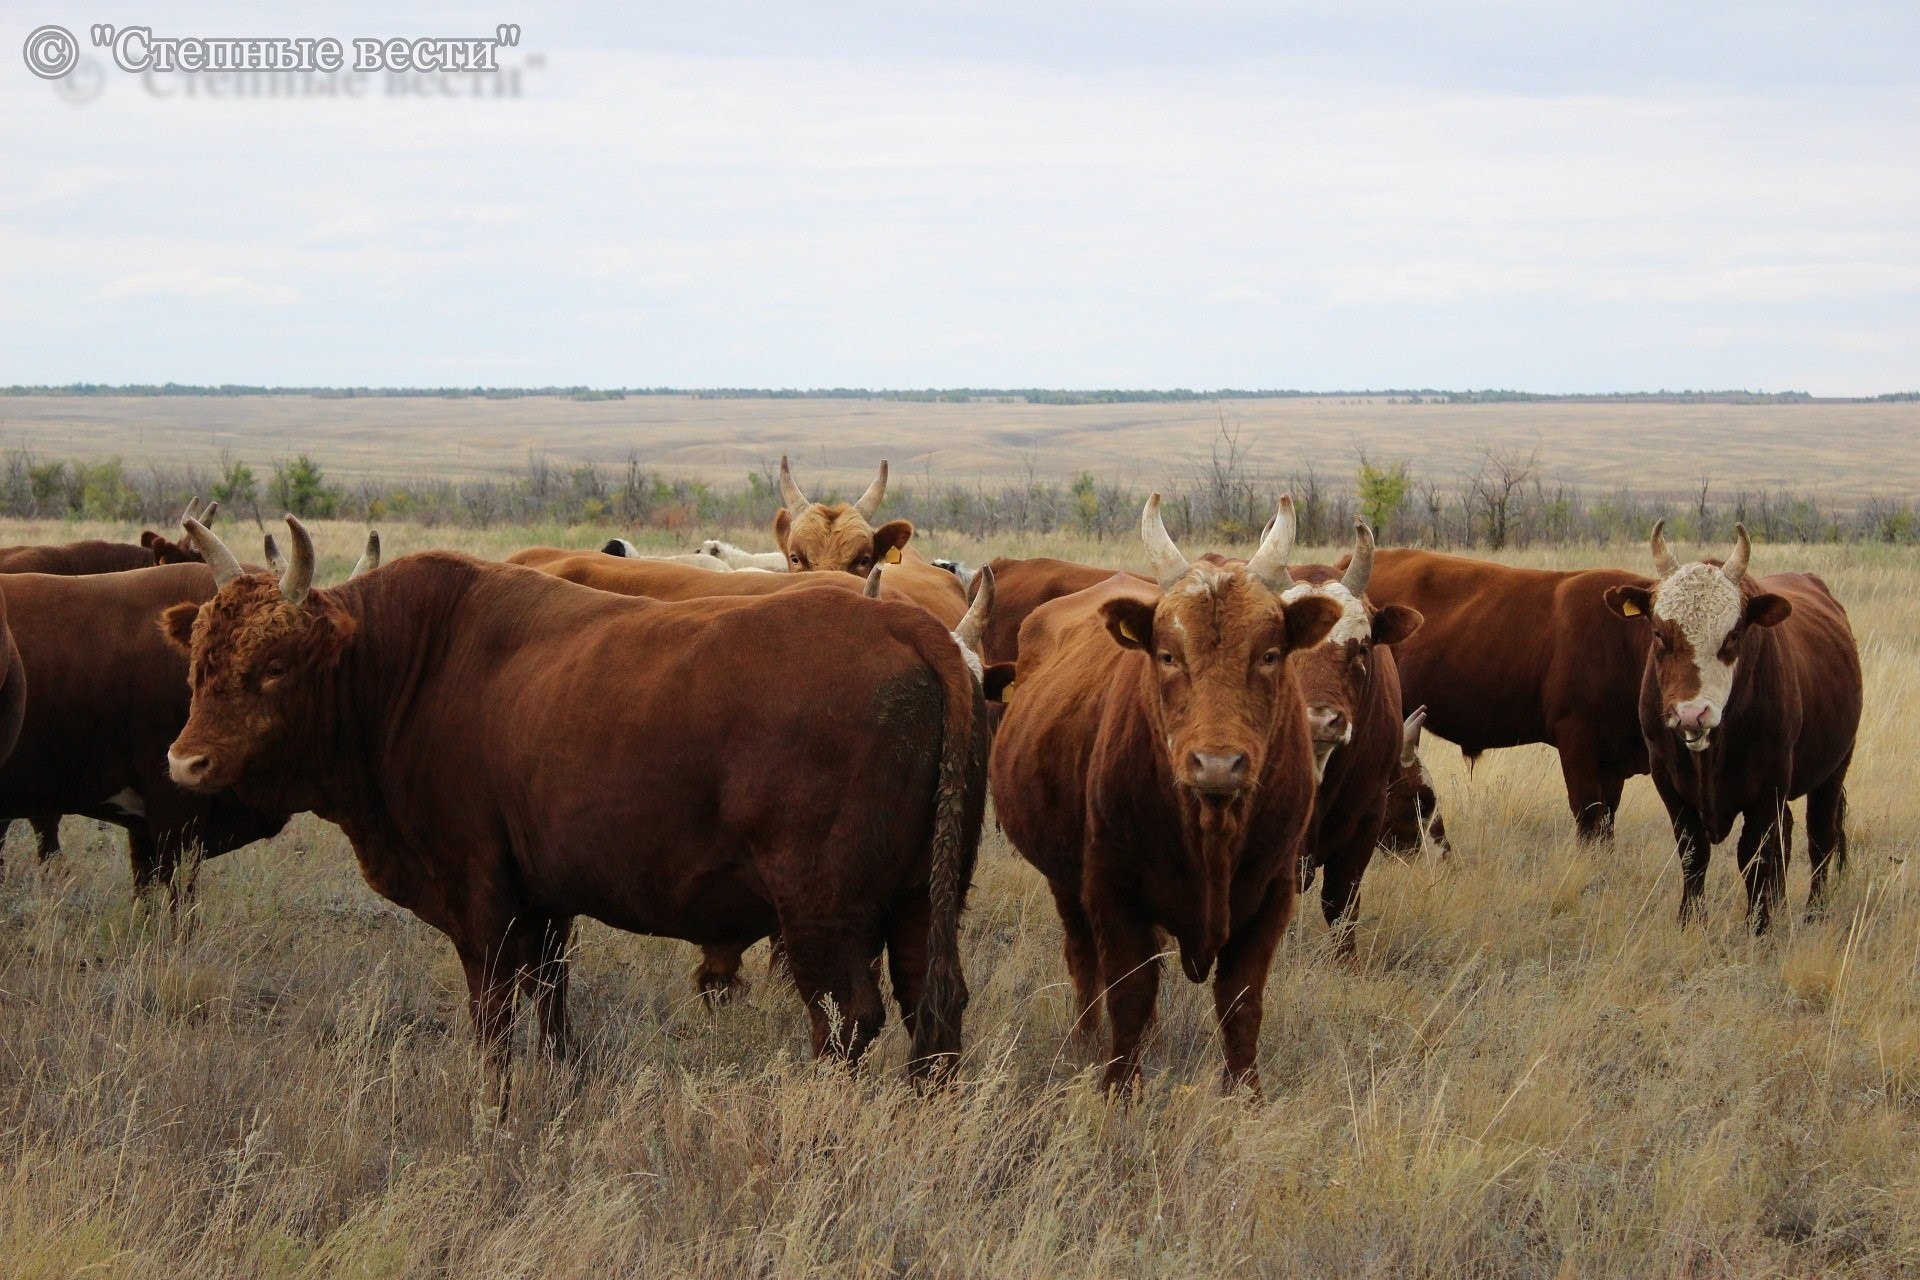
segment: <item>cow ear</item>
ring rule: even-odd
[[[873,532],[873,555],[876,562],[897,564],[901,561],[900,550],[906,546],[913,536],[914,528],[910,521],[902,519],[887,522]]]
[[[1648,588],[1635,585],[1622,584],[1607,589],[1604,596],[1607,606],[1620,617],[1632,618],[1650,615],[1652,608],[1651,592]]]
[[[1284,606],[1284,617],[1290,649],[1299,650],[1309,648],[1320,643],[1344,615],[1341,604],[1327,596],[1306,595]]]
[[[1148,649],[1153,643],[1154,605],[1150,602],[1124,597],[1109,600],[1101,605],[1101,614],[1113,639],[1123,648]]]
[[[1002,662],[989,665],[985,668],[983,684],[986,701],[1005,703],[1007,692],[1014,686],[1017,676],[1017,663]]]
[[[320,613],[322,625],[314,629],[312,656],[320,667],[329,667],[337,662],[351,644],[357,632],[357,621],[352,615],[332,602],[326,601]]]
[[[161,541],[161,536],[153,530],[143,530],[138,541],[143,548],[152,549]]]
[[[1745,607],[1745,622],[1750,626],[1769,627],[1777,625],[1789,617],[1792,611],[1791,603],[1785,598],[1771,593],[1761,593],[1747,601]]]
[[[783,507],[778,512],[774,521],[774,533],[776,544],[784,555],[788,551],[788,544],[792,523],[792,518],[788,509]]]
[[[175,605],[162,612],[159,622],[160,628],[170,643],[183,652],[190,652],[192,629],[197,618],[201,607],[198,603],[184,602]]]
[[[1386,606],[1375,613],[1372,623],[1371,638],[1375,646],[1391,646],[1409,638],[1420,628],[1424,620],[1423,615],[1409,607],[1395,604]]]

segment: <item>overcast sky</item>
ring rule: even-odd
[[[1203,3],[917,4],[696,3],[468,8],[234,6],[0,1],[0,382],[149,381],[399,385],[1512,387],[1554,392],[1724,386],[1859,395],[1920,385],[1920,4]],[[144,23],[163,35],[489,35],[496,22],[520,22],[518,98],[389,96],[378,79],[364,98],[215,98],[118,72],[85,34],[91,22]],[[20,50],[27,30],[52,21],[76,31],[95,78],[56,85],[29,75]]]

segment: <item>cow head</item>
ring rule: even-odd
[[[1375,538],[1365,522],[1355,521],[1356,547],[1343,576],[1321,566],[1305,571],[1281,596],[1289,604],[1309,598],[1326,598],[1339,608],[1338,619],[1322,642],[1295,660],[1296,674],[1306,706],[1314,745],[1316,777],[1323,777],[1331,754],[1350,740],[1373,685],[1376,648],[1398,643],[1415,633],[1424,619],[1417,611],[1397,604],[1375,609],[1365,598],[1374,560]]]
[[[176,542],[153,530],[144,530],[140,537],[140,543],[152,553],[156,565],[203,562],[203,556],[189,543]],[[203,509],[196,512],[197,498],[190,498],[181,519],[183,524],[187,519],[195,519],[203,525],[210,526],[219,509],[218,500],[209,500]]]
[[[1650,546],[1660,580],[1651,588],[1624,584],[1607,589],[1606,602],[1617,615],[1653,629],[1648,661],[1657,684],[1663,723],[1694,753],[1706,751],[1731,697],[1742,641],[1751,627],[1773,627],[1789,616],[1792,605],[1783,597],[1759,591],[1747,576],[1751,542],[1743,525],[1736,525],[1735,549],[1722,564],[1709,561],[1681,564],[1666,546],[1662,521],[1655,524]]]
[[[1153,690],[1149,715],[1177,787],[1213,810],[1247,797],[1263,776],[1276,726],[1297,696],[1286,659],[1290,652],[1317,644],[1341,617],[1333,601],[1315,596],[1286,605],[1281,594],[1292,584],[1285,567],[1295,534],[1292,501],[1282,497],[1279,514],[1253,557],[1243,565],[1203,561],[1189,564],[1163,527],[1158,493],[1151,495],[1142,516],[1142,534],[1162,595],[1154,602],[1119,597],[1101,606],[1106,626],[1116,643],[1148,655]]]
[[[787,557],[789,571],[844,571],[863,576],[877,563],[895,562],[913,535],[913,524],[905,520],[890,521],[876,528],[870,523],[884,498],[888,471],[882,459],[876,477],[863,496],[853,505],[810,503],[793,480],[787,456],[782,456],[779,480],[784,506],[777,514],[774,529],[777,544]]]
[[[187,722],[168,751],[169,773],[176,784],[194,791],[218,791],[252,779],[278,776],[276,753],[309,717],[316,691],[353,640],[357,622],[330,592],[312,592],[315,557],[311,536],[296,518],[287,516],[292,548],[280,574],[245,571],[224,543],[193,518],[184,521],[189,538],[214,572],[217,594],[203,605],[181,603],[163,613],[160,625],[174,644],[188,653],[192,700]],[[379,553],[377,538],[372,535],[355,573],[377,566]]]
[[[1430,844],[1442,857],[1451,852],[1431,778],[1418,752],[1427,711],[1422,705],[1404,719],[1398,764],[1387,793],[1386,816],[1379,842],[1394,852],[1419,853]]]

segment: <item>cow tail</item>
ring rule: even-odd
[[[979,836],[978,790],[983,783],[980,736],[983,715],[973,680],[950,648],[937,667],[943,690],[943,730],[936,788],[929,874],[930,913],[927,940],[927,972],[913,1051],[922,1075],[937,1078],[951,1072],[961,1047],[961,1025],[968,994],[958,948],[959,922]]]

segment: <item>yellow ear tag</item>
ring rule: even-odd
[[[890,564],[897,564],[901,563],[902,558],[900,550],[897,546],[889,549],[886,555],[886,562]]]
[[[1128,622],[1122,621],[1119,625],[1120,634],[1126,639],[1138,643],[1140,638]]]
[[[1630,600],[1623,600],[1621,606],[1621,613],[1625,616],[1631,617],[1641,615],[1643,611],[1635,602]]]

